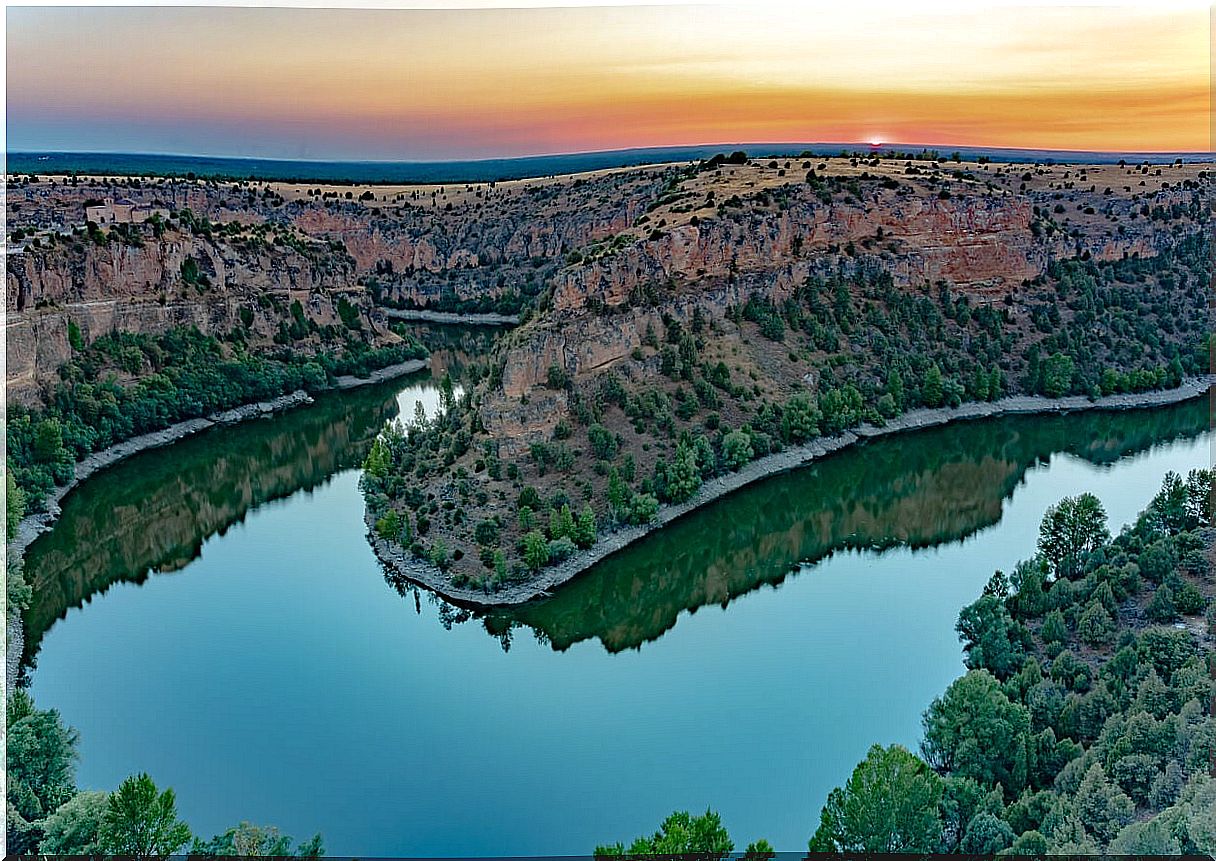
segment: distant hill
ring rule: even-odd
[[[7,154],[7,172],[12,173],[189,176],[312,182],[387,183],[441,183],[498,181],[667,162],[682,162],[708,158],[717,153],[744,149],[751,157],[767,157],[811,152],[816,155],[836,155],[843,151],[872,153],[936,151],[947,158],[957,151],[966,161],[984,157],[994,162],[1114,163],[1123,158],[1130,162],[1213,161],[1212,153],[1106,153],[966,147],[927,147],[919,144],[817,143],[754,143],[642,148],[496,159],[437,161],[318,161],[127,153],[17,152]]]

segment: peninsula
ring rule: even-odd
[[[630,187],[648,183],[650,197],[628,227],[568,251],[549,271],[527,319],[470,375],[460,398],[450,392],[441,414],[400,423],[374,446],[365,465],[366,518],[377,554],[399,574],[470,605],[511,604],[537,597],[657,526],[750,481],[806,462],[865,436],[982,414],[1161,404],[1206,392],[1210,333],[1205,321],[1208,245],[1204,227],[1211,172],[1200,164],[992,164],[933,153],[751,159],[741,152],[659,170],[625,172]]]

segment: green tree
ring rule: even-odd
[[[1030,714],[1024,706],[1010,701],[993,675],[985,670],[971,670],[950,685],[942,697],[935,699],[924,715],[924,738],[921,751],[931,766],[959,777],[969,777],[982,784],[1000,783],[1011,790],[1020,790],[1025,782],[1026,765],[1025,758],[1026,737],[1030,727]]]
[[[772,861],[776,853],[771,844],[764,837],[749,843],[744,852],[743,861]]]
[[[694,854],[710,858],[720,858],[733,851],[734,845],[718,814],[708,809],[702,816],[693,816],[685,811],[678,811],[671,814],[663,821],[658,831],[651,836],[642,836],[635,839],[627,849],[621,843],[596,847],[593,854],[597,858],[646,855],[677,855]]]
[[[609,508],[613,518],[618,521],[626,518],[630,494],[629,489],[616,466],[610,469],[607,493]]]
[[[921,399],[927,407],[938,407],[942,405],[944,396],[944,383],[941,369],[936,363],[932,363],[926,371],[922,385]]]
[[[1092,494],[1086,493],[1075,497],[1068,497],[1049,507],[1041,522],[1038,547],[1057,577],[1075,577],[1080,574],[1086,555],[1109,542],[1110,536],[1107,526],[1107,515],[1100,501]]]
[[[822,811],[818,828],[808,844],[811,852],[875,852],[898,853],[931,852],[937,849],[941,837],[942,823],[939,808],[943,786],[942,779],[931,771],[924,762],[898,744],[887,748],[873,745],[862,762],[857,765],[844,786],[832,790]]]
[[[1043,387],[1043,393],[1052,398],[1057,398],[1067,393],[1071,389],[1076,370],[1072,356],[1057,352],[1042,361]]]
[[[1168,584],[1163,584],[1156,589],[1152,598],[1146,608],[1146,614],[1151,621],[1162,623],[1168,623],[1177,620],[1179,615],[1172,590]]]
[[[1020,668],[1023,655],[1018,623],[1014,621],[1006,608],[1005,601],[995,595],[987,594],[961,611],[956,627],[964,646],[967,667],[975,669],[987,669],[1000,679],[1005,679]]]
[[[694,448],[682,440],[678,445],[674,458],[668,472],[667,494],[671,501],[678,503],[685,501],[692,497],[700,487],[702,481],[700,471],[697,466]]]
[[[597,534],[597,525],[594,511],[588,503],[581,511],[577,522],[572,537],[577,546],[583,549],[587,549],[595,543]]]
[[[1097,599],[1090,601],[1078,619],[1077,626],[1078,637],[1086,644],[1096,647],[1107,645],[1112,641],[1115,630],[1115,623],[1109,612]]]
[[[5,469],[6,497],[6,534],[7,540],[12,540],[16,534],[21,521],[24,516],[26,504],[26,497],[24,491],[17,485],[12,472],[11,463]]]
[[[1109,779],[1100,762],[1095,762],[1086,772],[1077,791],[1075,802],[1078,816],[1087,829],[1104,844],[1112,840],[1124,826],[1132,820],[1136,807],[1127,795]]]
[[[84,791],[78,793],[52,813],[43,823],[44,835],[39,848],[40,853],[50,855],[95,855],[101,853],[100,830],[102,819],[107,806],[108,793],[97,791]]]
[[[1068,641],[1068,629],[1062,612],[1058,609],[1054,609],[1047,614],[1040,632],[1042,639],[1049,647],[1048,652],[1054,656]]]
[[[401,518],[399,513],[395,509],[391,509],[375,521],[375,529],[379,537],[386,540],[398,540],[401,530]]]
[[[893,367],[889,370],[886,382],[886,394],[890,395],[894,404],[896,412],[902,411],[906,404],[906,400],[905,389],[903,379],[898,369]]]
[[[162,858],[176,853],[191,840],[189,827],[178,818],[174,791],[170,788],[160,792],[150,777],[144,773],[129,777],[109,796],[100,829],[100,842],[104,852],[141,858]]]
[[[735,430],[726,434],[722,441],[723,459],[726,467],[731,470],[738,470],[751,461],[754,455],[750,437],[745,432]]]
[[[74,320],[69,320],[67,324],[67,333],[69,344],[73,350],[78,352],[84,349],[84,342],[82,333],[78,324]]]
[[[616,456],[618,449],[618,442],[616,436],[607,428],[601,424],[596,423],[588,426],[588,436],[592,451],[596,458],[602,460],[611,460]]]
[[[550,516],[550,539],[568,538],[573,539],[575,532],[575,522],[569,504],[563,504],[560,509],[552,510]]]
[[[378,437],[373,443],[363,463],[364,472],[376,478],[383,478],[386,474],[391,463],[391,453]]]
[[[320,833],[293,849],[293,838],[282,834],[276,826],[259,826],[246,822],[242,822],[205,842],[196,838],[190,850],[191,855],[234,857],[278,857],[291,856],[315,858],[324,855],[322,839]]]
[[[77,755],[78,732],[64,725],[56,710],[38,710],[24,689],[11,692],[7,706],[7,772],[7,800],[24,819],[31,822],[44,818],[75,794],[75,762]]]
[[[58,419],[48,418],[39,422],[35,430],[33,445],[33,451],[37,460],[44,463],[56,463],[63,459],[65,455],[62,433],[62,427]]]
[[[567,385],[569,378],[566,370],[557,363],[553,363],[547,368],[546,383],[547,388],[558,390],[563,388]]]
[[[788,442],[795,444],[800,444],[818,436],[820,415],[818,408],[806,395],[795,395],[786,403],[782,418],[782,437]]]
[[[1109,852],[1114,855],[1143,856],[1167,856],[1180,855],[1182,851],[1181,844],[1173,832],[1172,823],[1167,816],[1160,815],[1146,821],[1132,822],[1120,830],[1109,846]]]
[[[439,397],[439,409],[442,414],[450,413],[455,405],[455,389],[453,380],[450,373],[446,372],[441,379],[439,387],[440,392]]]
[[[550,556],[548,542],[543,534],[538,530],[533,530],[524,535],[524,562],[532,571],[538,571],[549,563]]]
[[[989,811],[980,811],[968,824],[959,850],[964,853],[982,855],[995,855],[1010,847],[1016,837],[1010,825]]]
[[[654,495],[647,493],[637,493],[630,498],[627,522],[634,525],[643,525],[652,522],[656,517],[659,503]]]

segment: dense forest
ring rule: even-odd
[[[301,354],[286,346],[269,353],[247,350],[239,337],[222,340],[190,328],[176,328],[160,334],[109,333],[86,345],[74,337],[75,354],[59,371],[60,379],[44,409],[10,405],[7,428],[8,475],[10,488],[8,523],[11,537],[23,510],[40,511],[45,497],[54,486],[70,480],[76,461],[130,437],[163,429],[176,422],[200,417],[248,403],[270,399],[300,389],[315,393],[331,386],[335,377],[350,374],[366,377],[374,369],[427,355],[426,348],[408,336],[396,345],[376,347],[352,339],[343,350]]]
[[[1183,478],[1172,473],[1138,519],[1111,537],[1100,501],[1088,494],[1059,501],[1043,517],[1036,553],[1009,573],[995,572],[978,599],[960,612],[957,626],[968,669],[925,711],[919,754],[898,745],[874,745],[843,786],[830,792],[808,846],[812,852],[863,852],[1043,855],[1138,855],[1211,854],[1216,852],[1216,780],[1209,772],[1216,750],[1216,718],[1213,713],[1216,612],[1212,572],[1213,472],[1202,469]],[[717,814],[673,814],[654,836],[595,849],[597,857],[686,852],[722,856],[734,847]],[[747,847],[750,855],[769,849],[761,840]]]

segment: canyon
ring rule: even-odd
[[[155,333],[191,326],[240,348],[275,356],[400,344],[400,316],[519,323],[464,369],[463,394],[424,426],[403,425],[381,453],[385,474],[367,479],[368,525],[434,581],[494,597],[540,576],[525,558],[525,540],[559,542],[549,555],[571,552],[545,518],[589,513],[599,538],[654,516],[649,507],[683,501],[684,491],[783,449],[862,424],[880,426],[904,411],[1030,394],[1096,397],[1172,385],[1206,371],[1206,223],[1211,176],[1205,164],[993,164],[920,153],[878,158],[863,152],[756,160],[739,157],[522,180],[425,186],[309,185],[249,180],[86,177],[14,177],[7,202],[11,243],[6,276],[9,392],[14,402],[36,407],[51,395],[60,367],[84,345],[109,332]],[[84,204],[117,193],[169,211],[168,219],[102,230],[82,223]]]

